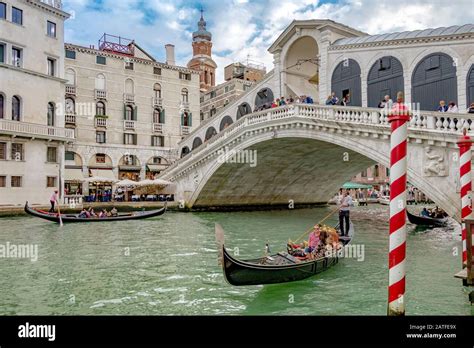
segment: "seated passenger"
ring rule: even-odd
[[[99,218],[106,218],[107,216],[107,211],[108,210],[104,209],[99,213]]]
[[[420,215],[424,217],[429,217],[430,215],[430,214],[426,207],[424,208],[423,209]]]
[[[321,231],[319,227],[320,226],[315,226],[313,230],[309,236],[308,242],[308,246],[305,250],[306,254],[311,254],[315,252],[320,244],[321,238],[320,240]]]
[[[79,214],[78,217],[81,218],[86,218],[88,217],[88,213],[86,209],[84,207]]]
[[[114,207],[113,207],[110,212],[111,216],[114,217],[118,216],[118,212],[116,208]]]

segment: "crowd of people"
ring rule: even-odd
[[[294,243],[290,240],[287,245],[287,250],[289,254],[302,260],[319,258],[323,256],[328,252],[339,250],[342,246],[339,240],[339,236],[335,228],[319,224],[314,226],[309,236],[308,241],[304,241],[303,243],[299,244]]]
[[[275,108],[296,103],[297,104],[313,104],[314,102],[313,98],[310,96],[303,95],[295,97],[290,95],[287,99],[283,96],[274,100],[275,101],[265,103],[255,108],[255,112],[273,108]]]
[[[438,218],[438,219],[446,217],[447,215],[445,211],[436,206],[435,208],[431,209],[427,209],[426,207],[421,211],[420,215],[425,217]]]
[[[77,217],[82,218],[101,218],[114,217],[118,216],[118,212],[116,208],[114,207],[109,211],[108,212],[106,208],[102,209],[99,213],[96,213],[92,207],[87,208],[89,209],[83,208],[82,210]]]

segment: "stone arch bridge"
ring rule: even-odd
[[[389,165],[390,141],[390,128],[387,115],[383,110],[375,108],[328,106],[305,104],[295,104],[266,110],[245,115],[169,167],[160,177],[177,183],[177,200],[184,200],[187,206],[197,208],[219,206],[246,206],[285,204],[292,200],[297,204],[321,203],[329,200],[343,183],[374,163]],[[434,202],[456,218],[460,217],[458,150],[456,143],[463,127],[470,128],[472,116],[466,114],[443,114],[432,112],[418,112],[413,115],[409,124],[408,180],[428,195]],[[256,163],[234,163],[230,155],[244,151],[256,151]]]

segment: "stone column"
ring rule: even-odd
[[[331,76],[330,77],[331,72],[329,70],[328,51],[330,44],[330,40],[331,32],[328,30],[326,30],[321,33],[321,38],[318,44],[319,54],[320,58],[319,77],[319,104],[324,105],[327,97],[331,92],[330,80]]]

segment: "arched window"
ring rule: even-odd
[[[380,174],[379,171],[379,167],[380,166],[376,165],[374,167],[373,177],[376,178],[378,178]]]
[[[164,124],[165,123],[164,116],[164,110],[163,110],[159,108],[155,108],[153,112],[153,122],[156,123]]]
[[[134,94],[134,83],[132,79],[127,79],[125,82],[125,93],[128,94]]]
[[[5,99],[3,95],[1,93],[0,95],[0,119],[3,119],[5,116],[4,112],[5,108],[4,105]]]
[[[125,108],[125,120],[133,120],[133,107],[129,105],[128,104]]]
[[[99,116],[104,116],[106,115],[106,111],[105,104],[103,102],[99,101],[96,105],[96,115]]]
[[[55,107],[54,103],[50,102],[49,104],[48,102],[47,115],[47,125],[50,126],[54,126],[55,124]]]
[[[17,96],[13,96],[12,101],[12,120],[16,121],[20,121],[21,115],[21,101],[19,97]]]
[[[106,90],[106,79],[104,75],[102,74],[98,74],[95,81],[95,89],[100,90]]]
[[[66,85],[75,86],[76,84],[76,75],[74,70],[69,68],[65,71],[65,78],[67,81]]]
[[[187,89],[185,88],[181,90],[182,102],[184,103],[188,103],[189,101],[189,94]]]
[[[161,87],[161,86],[159,83],[155,83],[154,88],[155,99],[156,98],[162,98]]]
[[[66,98],[65,101],[65,113],[68,114],[74,114],[75,112],[75,103],[74,99],[70,98]]]

